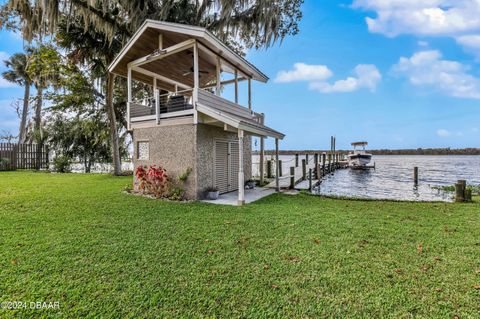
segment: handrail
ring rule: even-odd
[[[228,100],[222,97],[216,95],[208,91],[201,89],[198,90],[199,95],[198,100],[199,104],[203,104],[203,105],[212,107],[247,118],[253,119],[252,113],[249,109],[234,102]]]
[[[187,94],[193,92],[193,89],[187,89],[174,92],[170,92],[159,95],[158,102],[158,106],[155,97],[148,97],[144,99],[137,100],[131,103],[130,102],[131,117],[140,117],[156,115],[157,122],[160,120],[161,114],[177,112],[180,112],[193,109],[193,100],[192,94]]]
[[[171,96],[182,95],[182,93],[186,93],[193,92],[193,89],[186,89],[184,90],[180,90],[176,92],[170,92],[162,94],[159,96],[160,98],[165,97]],[[150,96],[143,99],[140,99],[132,100],[132,103],[143,105],[148,106],[142,103],[145,100],[153,102],[155,100],[155,96]],[[190,98],[190,94],[185,96],[189,96]]]

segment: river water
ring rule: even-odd
[[[438,190],[432,186],[452,185],[459,179],[466,179],[468,184],[480,185],[480,156],[391,156],[373,156],[372,162],[375,162],[376,169],[364,170],[341,169],[326,177],[314,192],[321,195],[340,196],[361,198],[424,201],[451,201],[454,196],[450,193]],[[413,170],[416,165],[419,169],[419,185],[415,187],[413,181]],[[282,156],[283,161],[290,161],[294,157]]]
[[[459,179],[466,179],[468,184],[480,185],[480,156],[400,156],[391,155],[387,156],[373,156],[372,160],[375,164],[375,170],[361,170],[341,169],[325,177],[319,187],[313,193],[324,195],[360,198],[403,200],[424,201],[452,201],[453,194],[436,189],[433,186],[453,185]],[[290,167],[294,165],[294,156],[286,155],[281,155],[283,176],[289,174]],[[252,155],[252,173],[254,177],[259,175],[259,155]],[[97,164],[92,168],[92,172],[106,172],[111,171],[111,164]],[[413,170],[416,165],[419,169],[419,183],[416,188],[413,183]],[[126,162],[121,164],[124,170],[133,170],[132,162]],[[74,171],[82,172],[84,168],[80,163],[72,167]],[[313,156],[309,156],[308,163],[313,164]],[[305,159],[305,155],[300,155],[299,162]],[[273,159],[273,156],[267,155],[266,160]]]
[[[318,194],[364,198],[424,201],[452,201],[452,194],[433,188],[432,186],[452,185],[459,179],[465,179],[470,184],[480,185],[480,156],[373,156],[376,170],[353,170],[349,169],[339,170],[325,179],[316,191]],[[413,183],[413,169],[416,165],[419,169],[419,183],[416,188]]]

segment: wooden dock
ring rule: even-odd
[[[296,154],[288,172],[284,173],[285,168],[281,160],[278,164],[273,160],[267,161],[267,177],[272,181],[265,187],[275,188],[276,186],[275,178],[273,178],[273,171],[276,171],[276,165],[280,165],[281,169],[280,170],[279,183],[281,189],[311,190],[315,187],[319,185],[324,177],[334,172],[335,170],[348,167],[347,166],[346,162],[341,160],[340,154],[330,153],[324,153],[320,154]]]

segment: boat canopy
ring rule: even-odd
[[[354,146],[364,146],[368,145],[368,142],[364,141],[359,141],[361,142],[352,142],[351,145]]]

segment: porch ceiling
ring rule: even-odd
[[[199,50],[200,85],[204,86],[216,79],[216,57],[212,54],[218,54],[226,62],[222,64],[222,71],[233,73],[233,66],[242,73],[255,79],[265,82],[269,79],[251,64],[224,45],[216,38],[203,28],[151,20],[147,20],[122,50],[109,67],[109,71],[127,78],[127,67],[128,63],[145,56],[152,54],[159,46],[159,35],[162,34],[163,49],[190,39],[195,39],[209,51]],[[145,69],[191,87],[194,85],[193,72],[186,75],[193,67],[193,48],[191,48],[140,66]],[[152,80],[149,76],[134,72],[133,79],[151,84]]]

